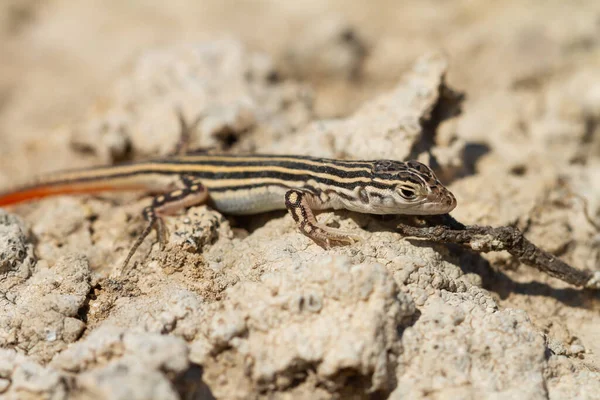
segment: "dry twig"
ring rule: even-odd
[[[484,253],[494,251],[506,250],[524,264],[531,266],[549,275],[562,280],[570,284],[591,289],[600,289],[600,271],[594,272],[576,269],[547,252],[539,248],[525,238],[521,231],[514,227],[506,226],[501,227],[481,226],[476,225],[465,226],[448,215],[427,218],[428,227],[417,227],[401,223],[397,228],[401,234],[438,242],[459,244],[475,251]]]

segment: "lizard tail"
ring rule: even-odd
[[[126,190],[141,189],[137,187],[126,188],[104,184],[84,182],[79,183],[59,184],[52,184],[26,187],[4,193],[0,193],[0,207],[12,205],[20,203],[52,196],[72,194],[82,194],[97,193],[105,191]]]
[[[153,162],[147,163],[132,163],[119,166],[95,167],[81,170],[61,171],[41,176],[36,178],[25,185],[16,187],[0,193],[0,207],[53,196],[76,194],[86,194],[110,191],[127,191],[142,190],[153,193],[163,193],[174,189],[178,174],[164,174]]]

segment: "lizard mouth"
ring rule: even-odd
[[[442,202],[447,209],[446,213],[450,212],[451,211],[456,207],[457,203],[455,196],[450,192],[447,192],[442,201]]]
[[[431,193],[428,197],[428,201],[430,204],[427,211],[428,211],[432,214],[443,214],[451,212],[455,208],[457,204],[456,199],[452,193],[446,190],[445,193],[435,192]]]

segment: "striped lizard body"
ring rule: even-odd
[[[183,208],[206,202],[223,213],[243,215],[287,208],[302,232],[326,248],[333,242],[352,243],[358,236],[319,224],[313,214],[313,210],[342,209],[371,214],[402,214],[423,215],[449,213],[456,205],[456,200],[450,191],[443,186],[428,167],[416,161],[405,162],[386,160],[362,161],[349,161],[299,156],[269,155],[203,155],[175,156],[162,159],[111,166],[53,173],[36,179],[29,184],[0,194],[0,207],[54,195],[123,190],[141,190],[157,194],[150,205],[143,210],[148,225],[129,253],[125,265],[146,236],[156,226],[160,241],[164,244],[164,230],[161,217]]]

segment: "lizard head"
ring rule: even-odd
[[[444,214],[453,210],[456,206],[456,200],[454,196],[437,178],[434,173],[428,166],[416,161],[403,162],[388,160],[380,160],[373,163],[373,185],[363,189],[368,193],[361,194],[361,198],[367,198],[374,213],[383,214],[402,214],[423,215]]]

